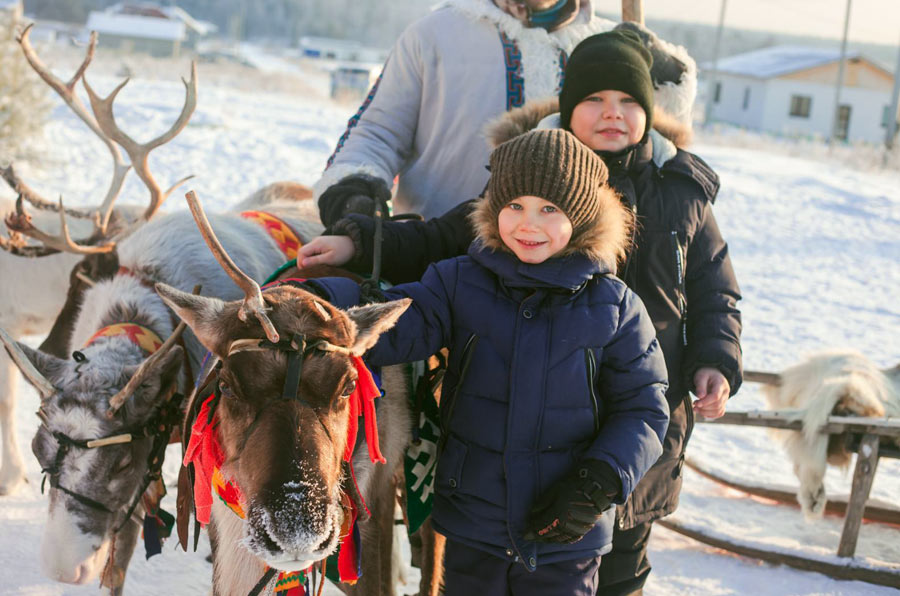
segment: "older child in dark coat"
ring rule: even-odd
[[[633,248],[619,275],[642,299],[652,319],[668,365],[670,386],[666,396],[672,413],[662,456],[624,506],[619,507],[612,552],[603,558],[600,577],[602,594],[629,594],[640,590],[650,571],[646,550],[652,521],[673,512],[677,506],[685,448],[691,433],[694,410],[710,418],[722,415],[727,397],[737,391],[741,381],[740,315],[736,305],[740,295],[725,243],[721,237],[711,208],[719,188],[718,177],[699,157],[678,149],[664,139],[647,137],[654,115],[648,57],[631,40],[615,32],[589,37],[576,48],[569,60],[560,101],[561,115],[551,116],[556,107],[546,103],[528,105],[503,117],[490,135],[496,144],[537,126],[559,126],[571,131],[603,158],[611,170],[609,183],[637,217]],[[468,200],[439,218],[423,222],[386,223],[383,248],[384,277],[396,282],[417,279],[429,262],[464,253],[475,235],[467,217],[477,202]],[[319,261],[346,265],[361,272],[371,271],[372,218],[352,216],[339,222],[331,232],[345,236],[323,236],[301,249],[304,265]],[[699,397],[691,408],[689,389]]]
[[[570,133],[557,129],[530,132],[499,146],[491,155],[491,176],[487,194],[476,206],[472,217],[478,233],[467,255],[431,265],[419,283],[403,284],[385,292],[386,299],[412,298],[412,306],[365,357],[376,366],[423,359],[446,346],[450,354],[441,400],[442,443],[436,471],[433,525],[448,538],[445,560],[445,594],[595,594],[599,556],[610,550],[616,503],[622,503],[659,456],[668,419],[664,362],[651,322],[638,298],[612,273],[629,240],[631,215],[606,185],[605,164]],[[327,279],[312,282],[338,304],[351,304],[359,299],[358,287],[347,280]]]

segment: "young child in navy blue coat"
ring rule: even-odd
[[[624,257],[631,233],[631,214],[605,182],[608,173],[602,160],[566,130],[531,131],[497,147],[491,155],[491,177],[485,197],[478,202],[471,217],[478,234],[467,255],[442,261],[428,268],[421,282],[399,285],[385,292],[387,299],[413,298],[410,308],[365,357],[377,366],[423,359],[447,346],[450,354],[441,400],[442,442],[436,471],[433,525],[448,538],[445,556],[445,594],[595,594],[600,556],[610,549],[616,503],[622,503],[660,454],[669,414],[665,363],[650,320],[639,298],[614,275],[618,261]],[[344,279],[313,280],[339,306],[359,300],[358,287]]]
[[[639,593],[651,571],[647,548],[653,521],[675,512],[682,483],[682,470],[696,412],[710,419],[723,415],[728,397],[738,391],[741,383],[740,313],[736,305],[741,296],[727,246],[720,232],[712,209],[719,190],[719,178],[701,158],[674,146],[689,136],[689,131],[672,127],[655,101],[649,54],[637,39],[618,31],[593,35],[579,44],[569,57],[559,102],[533,102],[505,114],[485,132],[494,146],[536,128],[566,128],[603,159],[609,169],[608,183],[637,219],[628,261],[619,264],[618,275],[642,299],[654,324],[670,375],[667,396],[671,414],[662,455],[623,505],[619,506],[612,550],[601,560],[598,595],[621,596]],[[477,232],[469,216],[479,200],[467,200],[440,217],[426,221],[385,222],[382,246],[382,276],[396,283],[419,279],[429,263],[466,253]],[[319,263],[342,265],[363,275],[372,270],[372,250],[375,224],[372,218],[354,214],[336,223],[329,232],[303,247],[299,256],[304,267]],[[668,139],[651,130],[655,125]],[[690,390],[699,398],[692,405]]]

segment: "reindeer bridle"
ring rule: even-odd
[[[322,420],[317,408],[299,395],[299,388],[303,367],[303,363],[308,356],[317,351],[326,352],[336,352],[350,355],[349,348],[333,344],[322,338],[307,339],[306,335],[299,333],[294,333],[290,340],[281,339],[277,342],[272,342],[267,339],[242,339],[233,341],[230,346],[228,352],[229,357],[237,353],[273,350],[285,353],[288,360],[284,383],[281,396],[278,401],[293,401],[314,411],[327,436],[331,439],[331,435],[326,424]],[[265,405],[256,415],[244,434],[243,444],[248,439],[253,429],[258,422]],[[220,390],[217,383],[216,391]]]
[[[173,397],[162,404],[151,418],[141,425],[125,429],[121,432],[105,437],[91,440],[75,439],[62,432],[50,430],[46,416],[41,416],[41,425],[56,439],[58,447],[51,465],[40,470],[45,475],[41,487],[42,493],[48,478],[51,487],[61,491],[86,507],[113,515],[125,507],[114,510],[102,503],[67,488],[60,483],[60,466],[72,447],[87,450],[151,438],[152,442],[147,461],[147,467],[138,492],[128,508],[121,522],[114,530],[115,535],[127,524],[145,492],[152,482],[161,478],[161,471],[164,453],[172,430],[181,420],[183,413],[180,407],[183,395],[176,392]]]
[[[334,345],[323,338],[309,339],[303,334],[295,332],[290,340],[281,339],[277,342],[272,342],[267,339],[234,340],[229,347],[228,356],[241,352],[272,350],[283,352],[287,354],[288,362],[284,386],[282,392],[282,399],[295,401],[313,407],[298,395],[303,362],[313,351],[336,352],[351,355],[350,349],[342,346]]]

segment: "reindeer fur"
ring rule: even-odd
[[[851,351],[834,351],[814,355],[804,362],[781,372],[781,385],[765,385],[763,389],[769,407],[773,409],[798,409],[803,423],[803,431],[771,431],[781,442],[794,464],[794,471],[800,482],[797,498],[808,520],[822,516],[826,503],[824,477],[827,464],[846,467],[852,459],[841,436],[821,434],[817,432],[831,415],[871,417],[900,417],[900,366],[883,372],[862,355]]]
[[[408,382],[399,366],[384,369],[383,380],[385,392],[392,399],[384,399],[378,409],[378,429],[380,445],[388,465],[375,465],[369,460],[365,445],[354,454],[353,463],[357,483],[371,514],[371,518],[360,525],[363,546],[362,577],[356,586],[339,585],[346,594],[358,594],[392,596],[396,593],[395,578],[391,572],[396,563],[391,560],[397,556],[394,535],[393,513],[395,505],[392,474],[396,465],[401,465],[409,437],[408,429],[412,426],[407,404]],[[242,594],[249,593],[265,572],[266,565],[244,546],[245,522],[217,500],[214,500],[209,529],[214,561],[214,594]]]
[[[264,564],[285,571],[300,571],[338,548],[341,515],[342,459],[348,435],[349,402],[340,397],[354,376],[350,355],[361,355],[377,341],[378,336],[398,319],[410,301],[398,301],[341,311],[308,292],[288,286],[273,287],[264,293],[270,321],[284,339],[301,333],[305,338],[328,342],[336,351],[304,354],[297,400],[282,398],[288,358],[282,352],[270,349],[234,354],[234,341],[261,337],[262,329],[256,320],[239,321],[240,304],[191,295],[160,285],[157,291],[197,335],[206,347],[223,359],[217,382],[222,394],[217,406],[217,430],[226,461],[222,471],[240,485],[246,503],[244,519],[239,519],[229,508],[213,507],[209,530],[213,546],[214,594],[247,592],[263,576]],[[386,394],[378,408],[378,435],[388,466],[371,464],[366,446],[359,447],[353,457],[356,482],[373,516],[361,524],[364,574],[350,592],[364,594],[393,594],[392,562],[395,496],[394,474],[403,457],[411,424],[407,403],[409,385],[401,367],[384,368],[382,380]]]

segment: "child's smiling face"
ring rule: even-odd
[[[615,152],[635,144],[643,137],[646,124],[646,114],[644,110],[632,96],[624,92],[613,90],[603,90],[589,95],[576,105],[572,113],[570,127],[577,138],[594,150]]]
[[[499,233],[502,241],[522,262],[536,264],[556,255],[566,247],[573,233],[572,224],[564,212],[547,200],[534,196],[521,196],[507,203],[501,210],[498,217]]]

